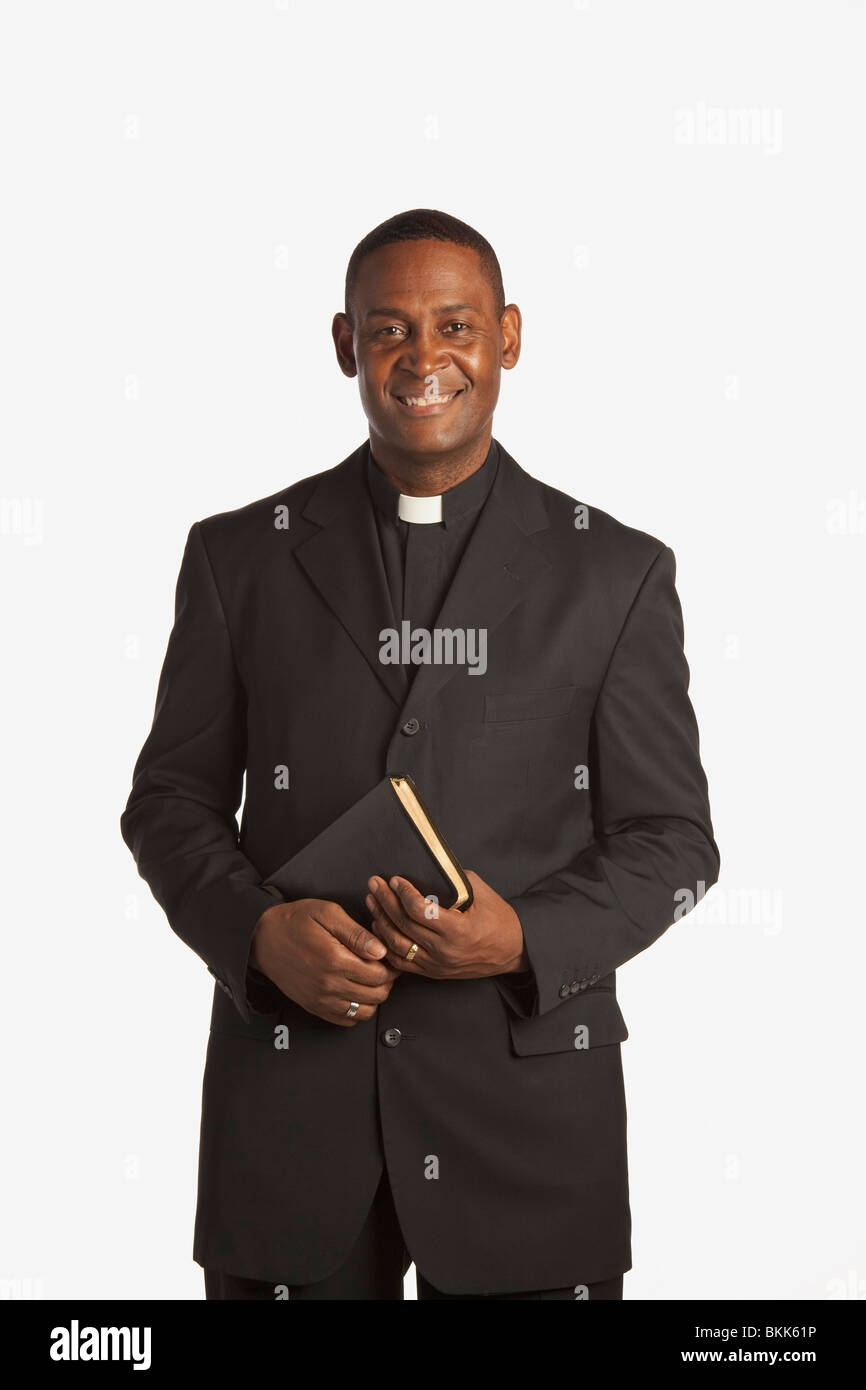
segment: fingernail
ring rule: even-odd
[[[386,950],[384,943],[377,938],[373,937],[368,939],[365,948],[366,953],[372,956],[380,957]]]

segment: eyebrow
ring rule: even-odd
[[[482,312],[477,306],[466,303],[455,303],[439,306],[432,311],[437,315],[467,310],[477,313]],[[366,315],[367,318],[376,316],[399,317],[409,317],[403,310],[389,306],[384,306],[369,310]]]

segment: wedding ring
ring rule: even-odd
[[[408,961],[412,961],[417,953],[419,949],[418,944],[412,944],[409,950],[406,954],[405,959]]]
[[[353,1017],[359,1012],[360,1004],[356,1002],[350,1002],[350,1006],[346,1012],[346,1017]]]

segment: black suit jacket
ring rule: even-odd
[[[401,1225],[415,1265],[443,1292],[462,1294],[554,1287],[606,1279],[631,1267],[625,1107],[620,1048],[628,1033],[616,999],[615,971],[660,936],[678,914],[679,893],[716,882],[719,865],[688,682],[673,552],[660,541],[591,507],[586,528],[575,526],[576,500],[528,475],[507,453],[435,625],[487,630],[487,670],[475,675],[459,665],[388,666],[379,661],[380,631],[393,621],[364,472],[366,442],[341,464],[248,506],[194,523],[188,535],[177,586],[175,621],[159,683],[153,727],[141,751],[121,825],[123,837],[172,927],[216,976],[204,1085],[194,1257],[201,1265],[289,1284],[319,1281],[339,1266],[361,1228],[386,1160]],[[445,982],[403,975],[374,1019],[347,1030],[310,1015],[247,967],[252,931],[273,897],[261,881],[390,771],[412,774],[458,856],[512,903],[522,920],[531,975]],[[273,1045],[280,1024],[288,1026],[288,1048]]]

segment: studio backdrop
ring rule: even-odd
[[[493,435],[527,473],[659,540],[674,553],[695,712],[723,871],[692,912],[619,970],[634,1253],[626,1299],[863,1298],[866,1288],[863,1212],[863,604],[866,534],[862,385],[864,374],[863,5],[613,0],[443,3],[431,10],[393,3],[57,4],[5,6],[0,41],[3,191],[0,556],[3,615],[3,1139],[0,1274],[4,1298],[202,1298],[202,1274],[191,1258],[202,1075],[215,981],[175,934],[138,874],[118,830],[137,755],[150,727],[186,537],[195,521],[248,504],[341,462],[368,434],[356,384],[339,372],[330,335],[351,248],[378,222],[409,207],[439,208],[473,225],[497,248],[508,298],[523,312],[523,355],[503,380]]]

